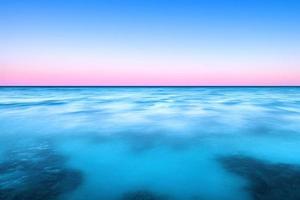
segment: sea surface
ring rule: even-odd
[[[0,200],[7,200],[300,200],[300,87],[0,87]]]

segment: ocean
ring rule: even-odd
[[[300,200],[300,87],[0,87],[0,200],[7,200],[222,200]]]

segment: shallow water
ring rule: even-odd
[[[300,199],[300,87],[119,87],[0,87],[0,199],[7,200],[29,199],[98,200],[150,200],[154,199],[187,200],[240,200],[257,199],[261,200]]]

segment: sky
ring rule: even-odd
[[[177,86],[256,85],[300,85],[300,1],[296,0],[97,0],[0,0],[0,85],[31,85],[60,85],[137,86],[164,85]]]

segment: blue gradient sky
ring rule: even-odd
[[[96,1],[88,0],[82,1],[60,0],[0,0],[0,71],[0,85],[7,85],[300,85],[300,1],[292,0],[171,0],[106,0]]]

